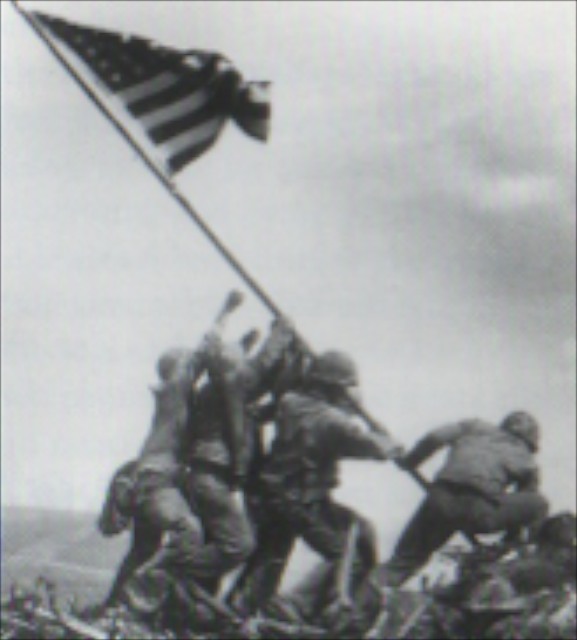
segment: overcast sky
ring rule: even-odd
[[[219,50],[232,59],[248,79],[273,81],[272,137],[267,145],[257,144],[230,125],[214,150],[184,171],[178,181],[181,190],[317,349],[338,348],[349,351],[359,363],[366,405],[408,446],[434,426],[469,416],[495,421],[519,407],[533,412],[543,425],[543,487],[555,508],[572,508],[575,501],[575,5],[571,2],[289,3],[271,2],[28,2],[23,5],[93,26],[144,35],[174,47]],[[156,357],[166,346],[196,344],[230,287],[241,287],[248,300],[231,325],[231,338],[255,323],[265,328],[270,317],[109,124],[86,99],[8,3],[2,4],[2,502],[98,510],[110,472],[136,452],[150,425]],[[420,491],[392,465],[356,464],[345,467],[342,496],[373,516],[385,538],[394,534],[420,498]]]

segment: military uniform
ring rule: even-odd
[[[233,345],[221,345],[209,365],[210,382],[200,389],[191,407],[190,442],[186,460],[190,470],[186,484],[186,493],[194,512],[200,519],[206,537],[205,544],[198,546],[193,556],[187,558],[186,572],[197,580],[210,580],[215,581],[247,559],[254,547],[253,528],[244,509],[235,495],[245,483],[253,450],[253,429],[246,407],[270,389],[276,371],[285,351],[295,338],[291,328],[282,321],[275,321],[268,338],[255,357],[250,358]]]
[[[147,567],[186,563],[202,539],[201,523],[193,514],[183,493],[186,471],[184,456],[189,447],[190,429],[189,412],[195,393],[195,385],[200,377],[214,363],[226,317],[242,302],[242,295],[233,291],[228,297],[215,323],[196,349],[174,348],[163,353],[156,364],[160,383],[153,391],[155,405],[151,429],[137,458],[123,466],[113,477],[99,521],[99,527],[104,535],[115,535],[132,524],[133,539],[132,545],[119,570],[106,604],[114,604],[123,592],[127,597],[146,595],[145,580],[139,585],[139,579],[143,577]]]
[[[155,409],[152,427],[138,458],[133,475],[133,544],[119,571],[108,600],[111,605],[123,590],[136,608],[160,606],[161,600],[157,582],[167,569],[171,575],[181,578],[191,577],[208,591],[217,591],[220,576],[243,561],[252,549],[252,531],[244,513],[231,493],[244,479],[250,451],[245,420],[245,403],[262,393],[270,381],[286,347],[295,338],[285,321],[276,321],[269,337],[255,358],[247,358],[237,345],[223,343],[218,330],[208,332],[198,350],[172,349],[161,356],[156,367],[162,382],[154,391]],[[196,393],[194,386],[204,371],[208,371],[209,381]]]
[[[342,556],[351,522],[357,521],[361,527],[357,546],[356,573],[358,578],[377,562],[375,534],[371,524],[352,510],[333,501],[330,493],[338,484],[338,461],[344,458],[372,459],[383,460],[388,458],[392,444],[388,438],[363,431],[349,413],[332,405],[321,396],[305,392],[287,392],[280,401],[276,418],[278,434],[262,467],[259,485],[261,500],[257,515],[258,527],[258,544],[239,579],[230,599],[233,605],[248,612],[265,607],[278,587],[295,541],[300,537],[328,562],[313,571],[288,598],[304,617],[312,616],[317,607],[325,604],[333,583],[335,562]]]
[[[196,350],[182,349],[170,349],[159,358],[157,369],[161,382],[153,391],[155,406],[151,429],[135,463],[132,493],[133,543],[119,570],[108,600],[113,603],[122,591],[133,604],[145,602],[152,607],[161,603],[153,597],[147,599],[149,586],[145,573],[148,566],[160,564],[177,572],[190,560],[203,537],[201,523],[193,513],[184,494],[186,474],[184,456],[189,438],[189,406],[194,396],[194,384],[206,368],[212,339],[209,335]]]
[[[543,520],[548,510],[547,500],[538,492],[539,476],[533,453],[537,449],[538,427],[532,417],[521,411],[506,417],[500,429],[479,420],[469,420],[437,429],[422,439],[404,459],[404,467],[415,468],[442,447],[450,447],[448,460],[437,476],[427,496],[401,535],[392,557],[379,571],[379,581],[390,586],[399,586],[425,564],[433,553],[458,531],[474,534],[485,534],[506,531],[512,539],[521,528]]]

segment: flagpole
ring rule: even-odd
[[[275,317],[280,317],[284,315],[277,305],[216,235],[185,197],[148,156],[144,150],[125,127],[121,124],[92,89],[87,84],[51,41],[46,36],[30,15],[19,4],[16,0],[10,0],[15,9],[47,47],[84,93],[121,135],[142,160],[154,176],[167,190],[178,203],[184,211],[208,238],[225,259],[249,286],[257,296]],[[373,431],[391,437],[390,433],[381,423],[377,421],[358,403],[351,398],[351,403],[356,411],[367,423]],[[403,469],[427,492],[431,485],[417,469]],[[305,339],[297,333],[297,338],[303,347],[314,356],[314,352]]]
[[[280,309],[270,297],[240,263],[226,246],[221,241],[184,196],[149,157],[145,151],[124,126],[120,123],[112,112],[103,102],[94,90],[90,88],[86,82],[44,33],[34,20],[19,4],[16,0],[10,0],[13,6],[69,74],[84,93],[121,135],[142,160],[150,171],[178,203],[184,211],[209,239],[225,259],[244,280],[276,318],[284,315]],[[355,408],[371,427],[375,431],[380,432],[390,437],[389,433],[382,425],[369,415],[365,409],[357,403],[353,402]],[[408,471],[424,489],[428,489],[428,483],[418,472]],[[307,351],[314,355],[314,351],[308,344],[306,340],[297,334],[298,340]]]
[[[11,0],[12,4],[21,16],[44,43],[89,99],[109,121],[138,155],[156,178],[167,190],[186,213],[208,238],[225,259],[249,286],[274,316],[279,317],[283,315],[279,308],[270,297],[212,230],[183,194],[180,193],[177,187],[158,167],[149,157],[141,145],[137,142],[126,128],[120,123],[112,112],[89,86],[44,33],[34,20],[19,4],[16,0]]]

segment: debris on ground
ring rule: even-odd
[[[235,623],[225,620],[211,629],[195,629],[192,620],[169,628],[161,618],[141,620],[125,606],[103,610],[98,607],[79,608],[74,602],[60,605],[56,586],[40,577],[29,589],[13,586],[8,596],[2,600],[1,640],[44,639],[121,640],[125,638],[160,640],[179,638],[192,640],[235,639],[346,638],[361,637],[384,640],[405,638],[458,640],[472,637],[489,640],[569,639],[577,637],[574,552],[561,560],[568,564],[555,574],[558,583],[552,584],[550,571],[542,573],[536,550],[482,547],[468,552],[461,550],[447,552],[457,564],[456,581],[451,585],[424,587],[421,592],[392,590],[386,605],[373,620],[365,622],[364,629],[342,625],[338,632],[314,623],[302,625],[287,624],[277,620],[255,617]],[[520,575],[525,583],[518,581]]]

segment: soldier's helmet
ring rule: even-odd
[[[174,379],[185,372],[186,364],[190,359],[193,354],[192,350],[184,348],[172,348],[163,353],[160,357],[157,363],[157,372],[160,378],[164,383]]]
[[[344,352],[331,350],[324,353],[316,357],[313,361],[309,369],[307,376],[309,380],[343,387],[358,386],[358,373],[356,364],[350,356]]]
[[[523,440],[532,451],[535,452],[539,449],[540,433],[540,428],[539,424],[533,416],[526,412],[522,411],[516,411],[506,416],[501,424],[501,429]]]

